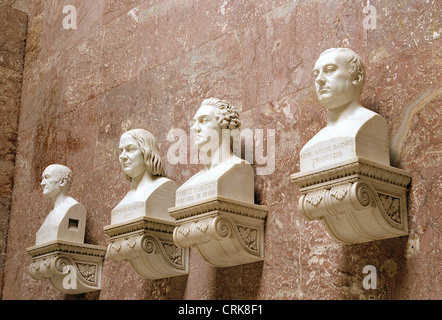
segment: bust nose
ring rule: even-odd
[[[195,121],[195,123],[191,126],[190,130],[191,128],[191,131],[198,132],[201,130],[199,125],[197,121]]]
[[[119,158],[121,159],[119,160],[127,160],[128,158],[126,152],[127,151],[122,151],[120,154]]]
[[[316,79],[315,82],[319,85],[324,85],[325,83],[325,81],[321,74],[319,74]]]

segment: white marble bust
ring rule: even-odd
[[[47,198],[51,200],[53,207],[41,226],[36,235],[36,245],[44,244],[53,241],[61,240],[76,243],[84,243],[84,239],[86,220],[86,208],[68,195],[73,179],[72,171],[65,165],[54,164],[47,167],[43,172],[41,185],[43,189],[43,195]]]
[[[253,169],[249,163],[235,155],[233,151],[233,136],[239,133],[240,124],[239,115],[237,109],[226,101],[214,98],[210,98],[203,101],[200,107],[193,118],[194,123],[191,128],[195,135],[195,142],[204,159],[204,169],[193,176],[180,187],[177,191],[176,207],[199,201],[216,196],[220,196],[250,203],[254,203],[254,174]]]
[[[318,132],[301,150],[300,159],[301,172],[332,165],[345,160],[358,157],[374,161],[386,165],[390,165],[388,130],[386,121],[378,114],[362,106],[360,100],[366,77],[365,67],[360,57],[352,50],[345,48],[332,48],[323,52],[317,60],[313,70],[316,92],[318,99],[328,112],[328,121],[327,126]]]
[[[158,144],[154,136],[148,131],[141,129],[135,129],[122,134],[120,139],[119,148],[119,158],[120,164],[126,178],[130,181],[131,185],[129,192],[125,196],[112,211],[111,216],[111,224],[116,224],[144,216],[152,220],[157,220],[161,222],[168,221],[173,222],[174,220],[168,215],[168,208],[173,207],[175,202],[175,196],[177,187],[176,183],[166,177],[160,157]]]

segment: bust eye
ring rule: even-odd
[[[337,69],[333,66],[327,66],[326,68],[326,72],[332,72],[336,70]]]
[[[319,74],[320,73],[316,70],[312,72],[313,77],[315,77],[316,78]]]

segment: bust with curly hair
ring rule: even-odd
[[[204,100],[193,118],[194,123],[191,127],[191,130],[194,134],[194,141],[203,157],[204,169],[198,172],[182,185],[177,191],[176,205],[184,205],[191,202],[203,200],[215,196],[220,196],[241,201],[254,203],[254,174],[252,166],[246,161],[234,154],[233,147],[233,138],[239,136],[239,129],[241,124],[238,111],[235,107],[225,100],[210,98]]]
[[[239,118],[239,114],[236,108],[228,102],[224,100],[214,98],[204,99],[193,120],[195,122],[191,128],[195,136],[195,142],[199,150],[203,152],[204,158],[204,163],[207,169],[224,162],[237,161],[242,161],[233,153],[233,140],[234,136],[238,136],[241,123]]]

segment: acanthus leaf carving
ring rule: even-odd
[[[258,249],[258,230],[259,229],[242,226],[237,226],[238,230],[245,245],[252,250],[257,251]]]
[[[195,247],[206,261],[212,266],[221,267],[226,267],[259,261],[263,259],[264,252],[262,246],[264,231],[263,231],[265,220],[263,214],[258,218],[245,215],[241,210],[241,205],[237,203],[231,203],[239,213],[232,213],[233,210],[213,210],[212,206],[213,202],[209,200],[191,208],[173,208],[174,217],[184,217],[181,219],[177,219],[177,226],[173,236],[175,244],[180,248],[186,248]],[[229,207],[229,203],[224,198],[223,203],[223,209]],[[260,207],[256,206],[255,210],[267,211],[267,208],[263,206]],[[197,213],[193,212],[192,208],[198,209]],[[198,211],[202,208],[206,209],[203,211]],[[249,208],[245,207],[246,212]]]
[[[183,258],[182,260],[183,253],[183,249],[178,248],[175,244],[169,243],[163,243],[163,247],[166,253],[169,258],[174,264],[181,265],[183,264]]]
[[[70,244],[63,242],[57,242],[50,245],[38,245],[27,249],[28,253],[32,256],[32,263],[29,270],[31,277],[37,280],[50,279],[52,285],[59,291],[68,294],[77,294],[101,290],[101,282],[102,264],[106,251],[105,247],[86,244]],[[70,275],[70,285],[66,287],[64,280],[67,275]]]
[[[124,224],[105,228],[105,232],[111,236],[111,243],[108,248],[110,248],[108,258],[113,261],[119,263],[124,261],[129,262],[133,269],[141,276],[147,279],[160,279],[183,275],[188,273],[188,249],[184,250],[176,247],[173,243],[173,234],[170,233],[170,222],[164,223],[156,221],[157,226],[153,231],[149,218],[142,217],[137,220],[133,220],[127,223],[130,227]],[[114,244],[117,248],[121,245],[121,250],[117,251],[113,250]],[[185,230],[184,233],[189,234],[191,230]]]
[[[97,267],[95,264],[77,263],[78,270],[85,280],[95,283],[96,279]]]
[[[347,195],[349,190],[351,186],[351,184],[346,184],[342,185],[339,185],[331,188],[330,191],[330,196],[332,196],[338,200],[341,200]]]
[[[382,205],[387,215],[394,221],[401,224],[400,200],[400,199],[396,197],[391,196],[379,193],[378,194],[379,198]]]
[[[307,194],[305,200],[309,203],[316,207],[316,205],[317,207],[322,200],[323,200],[326,190],[319,190]]]
[[[333,238],[341,243],[354,244],[408,235],[408,226],[406,216],[406,208],[402,207],[406,201],[406,189],[401,185],[394,184],[389,182],[395,179],[395,176],[406,177],[407,173],[395,168],[390,170],[384,167],[380,171],[373,165],[363,169],[369,176],[361,175],[356,171],[346,177],[338,176],[335,181],[331,178],[326,178],[329,172],[334,172],[332,168],[319,172],[312,173],[298,174],[292,179],[295,183],[300,183],[309,179],[309,175],[315,175],[317,184],[305,186],[303,183],[300,190],[302,195],[299,204],[299,212],[309,220],[320,220],[326,229]],[[359,160],[355,160],[356,164],[350,164],[355,167]],[[318,179],[319,173],[324,179]],[[382,179],[377,177],[382,174]]]

